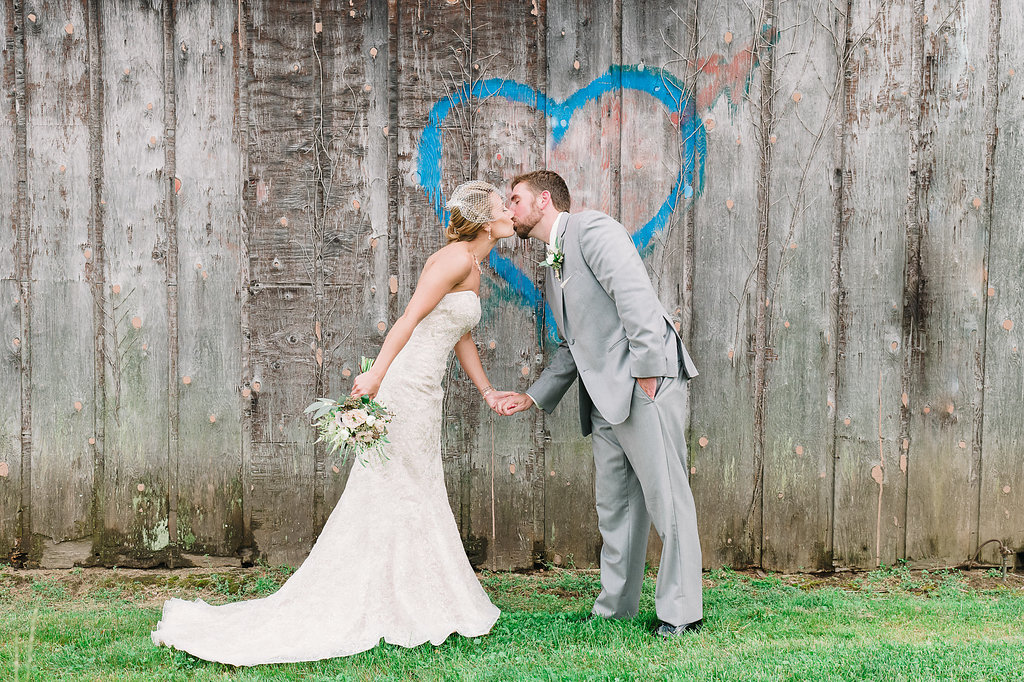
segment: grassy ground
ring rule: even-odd
[[[486,589],[503,612],[491,635],[473,640],[454,636],[441,646],[406,649],[386,645],[350,658],[300,664],[238,668],[208,662],[150,644],[149,632],[159,619],[161,601],[169,596],[198,597],[217,603],[272,593],[291,571],[264,567],[253,569],[162,571],[101,570],[21,571],[0,568],[0,680],[434,680],[650,680],[654,679],[779,680],[1018,680],[1024,667],[1024,577],[1011,574],[1004,583],[994,572],[925,572],[899,568],[824,578],[715,571],[705,575],[705,629],[667,642],[653,637],[653,581],[647,581],[639,618],[618,622],[585,618],[600,586],[594,572],[553,570],[530,575],[494,573],[481,576]]]

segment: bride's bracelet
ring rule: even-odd
[[[486,398],[486,396],[490,393],[495,391],[495,389],[491,386],[489,385],[486,387],[481,391],[482,397]]]

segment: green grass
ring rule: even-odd
[[[503,614],[489,636],[472,639],[452,637],[443,645],[404,649],[386,644],[348,659],[237,669],[151,645],[148,634],[159,619],[159,600],[172,595],[221,602],[270,594],[290,573],[290,569],[261,569],[185,573],[100,571],[44,575],[0,569],[0,679],[7,680],[565,680],[713,679],[717,680],[1019,680],[1024,659],[1024,581],[1017,575],[1005,583],[980,573],[981,580],[969,580],[958,572],[911,571],[903,567],[824,579],[802,576],[740,574],[726,569],[705,575],[705,629],[667,642],[648,634],[655,621],[652,580],[645,587],[639,618],[619,622],[585,618],[599,588],[597,575],[586,571],[555,571],[534,575],[491,573],[481,579]]]

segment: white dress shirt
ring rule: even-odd
[[[546,248],[547,253],[551,253],[555,250],[554,245],[558,232],[559,228],[563,220],[567,218],[569,214],[564,212],[558,214],[545,241],[547,245]]]

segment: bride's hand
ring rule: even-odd
[[[381,379],[371,371],[362,373],[356,377],[350,396],[358,398],[365,395],[372,399],[375,397],[380,387]]]
[[[509,416],[528,409],[535,405],[531,397],[524,393],[513,393],[509,398],[503,401],[499,406],[499,413],[505,416]]]
[[[511,391],[496,391],[491,391],[483,398],[491,410],[499,414],[502,414],[501,409],[502,404],[507,397],[515,395],[515,392]]]

